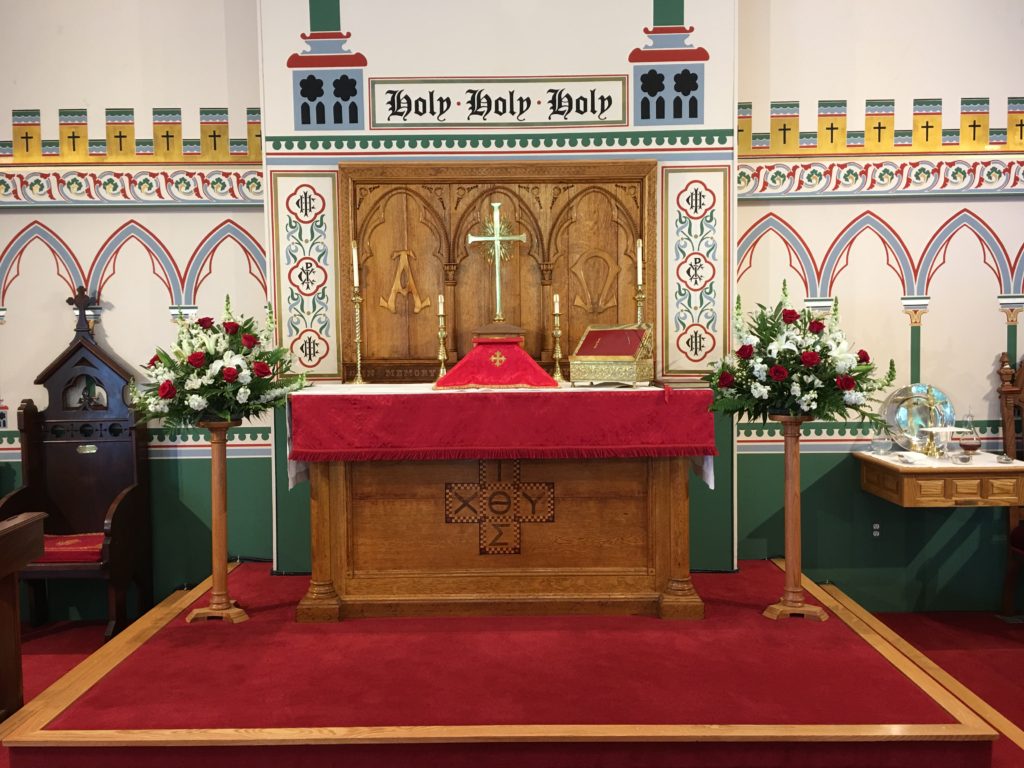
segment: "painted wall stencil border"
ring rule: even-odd
[[[847,453],[855,451],[865,451],[870,449],[872,428],[867,424],[859,422],[815,422],[808,423],[802,427],[801,451],[809,453]],[[758,422],[738,422],[736,426],[736,451],[738,455],[763,454],[782,454],[784,450],[784,441],[781,429],[772,424],[762,424]],[[974,424],[982,438],[982,450],[999,454],[1003,451],[1001,422],[997,420],[977,420]],[[957,421],[957,425],[963,425],[963,421]]]
[[[732,207],[732,167],[728,165],[707,166],[662,166],[661,207],[662,247],[660,275],[660,321],[661,378],[680,383],[703,385],[701,379],[731,346],[731,329],[733,224]]]
[[[148,449],[150,459],[210,459],[209,440],[205,431],[198,429],[185,429],[177,430],[158,426],[148,429]],[[228,433],[229,458],[268,458],[272,457],[271,427],[237,427]],[[0,430],[0,463],[20,463],[20,436],[18,430]]]
[[[337,196],[338,182],[337,172],[271,171],[270,232],[276,256],[274,307],[278,323],[279,343],[289,347],[298,364],[297,369],[317,378],[337,379],[340,374],[342,349],[338,342],[343,310],[352,308],[340,292],[338,262],[339,244],[338,239]]]
[[[984,157],[941,159],[910,158],[898,160],[827,160],[803,163],[778,162],[759,164],[739,164],[737,168],[738,195],[741,200],[787,197],[794,198],[835,198],[879,196],[894,197],[968,195],[1024,195],[1024,155],[1011,158]]]
[[[989,98],[971,98],[960,99],[959,120],[956,126],[943,126],[943,99],[928,98],[912,100],[912,128],[896,128],[896,104],[894,99],[878,99],[865,101],[864,131],[848,131],[847,100],[818,100],[817,105],[817,131],[800,132],[800,101],[769,102],[769,132],[752,133],[753,102],[740,102],[737,106],[737,147],[740,158],[855,155],[930,154],[959,154],[1024,152],[1024,97],[1008,97],[1005,128],[991,126]]]
[[[730,140],[734,133],[732,129],[695,129],[691,130],[628,131],[616,132],[501,134],[477,134],[461,133],[445,136],[431,135],[353,135],[267,136],[267,156],[300,155],[312,152],[330,152],[357,153],[361,151],[468,150],[513,151],[517,149],[599,149],[632,148],[655,149],[661,147],[710,147],[731,148]]]
[[[60,171],[52,171],[42,168],[7,172],[0,170],[0,208],[81,206],[202,206],[221,205],[262,206],[264,194],[263,172],[260,168],[208,170],[193,168],[167,167],[169,168],[139,171],[90,168]]]
[[[161,164],[179,165],[183,163],[207,164],[258,163],[262,160],[263,142],[261,109],[252,107],[246,109],[246,138],[230,138],[229,133],[229,110],[225,108],[199,108],[200,138],[184,138],[182,128],[182,108],[152,108],[152,138],[137,138],[135,110],[130,108],[105,109],[105,123],[90,127],[86,108],[58,110],[59,139],[43,139],[41,127],[41,109],[12,109],[12,140],[0,142],[0,165],[82,165],[115,163],[120,165]]]

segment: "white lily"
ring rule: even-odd
[[[793,340],[785,333],[783,333],[773,341],[768,344],[767,349],[768,356],[777,358],[782,350],[789,350],[794,352],[798,351],[797,347]]]
[[[850,344],[844,337],[843,339],[829,339],[830,354],[834,362],[836,371],[841,374],[847,373],[857,362],[857,354],[850,351]]]

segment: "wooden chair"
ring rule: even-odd
[[[136,425],[136,415],[126,401],[126,387],[133,374],[93,342],[84,309],[89,303],[82,288],[78,289],[79,320],[72,342],[34,381],[47,389],[49,403],[43,412],[29,399],[23,400],[16,416],[21,440],[22,486],[0,500],[0,521],[25,512],[46,511],[44,554],[20,571],[29,588],[29,608],[33,624],[48,620],[46,579],[102,579],[107,581],[108,601],[107,640],[127,625],[127,592],[132,581],[137,587],[140,612],[152,604],[152,543],[145,425]]]
[[[1018,425],[1018,416],[1024,418],[1024,365],[1019,365],[1015,370],[1010,367],[1007,353],[1000,355],[999,375],[1001,383],[998,389],[1000,400],[1004,453],[1013,458],[1018,458],[1022,453],[1020,444],[1021,430]],[[1008,616],[1016,613],[1016,599],[1024,558],[1024,507],[1010,507],[1008,511],[1008,553],[1002,600],[1002,614]]]

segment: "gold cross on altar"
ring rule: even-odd
[[[499,367],[505,362],[507,358],[499,351],[495,351],[489,359],[494,366]]]
[[[504,322],[501,299],[501,273],[500,264],[503,259],[507,259],[506,251],[508,242],[515,241],[526,242],[526,233],[512,235],[510,225],[502,222],[500,216],[500,202],[492,202],[493,216],[492,222],[484,226],[484,235],[467,234],[467,244],[471,245],[476,242],[486,242],[491,244],[493,258],[495,270],[495,282],[496,300],[494,322]]]

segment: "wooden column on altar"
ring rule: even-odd
[[[18,571],[28,563],[43,555],[43,522],[46,516],[43,512],[21,513],[0,523],[0,705],[0,722],[22,707],[23,701],[23,684],[21,656]]]

